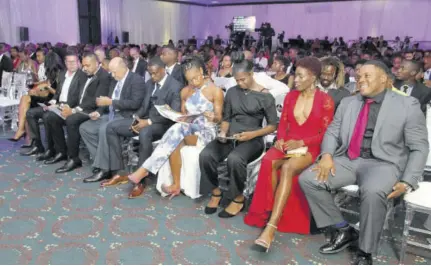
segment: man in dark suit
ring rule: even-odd
[[[133,72],[140,75],[141,77],[145,78],[145,74],[147,70],[147,63],[140,55],[139,48],[135,47],[132,47],[130,50],[130,55],[133,59],[132,66],[132,72]]]
[[[178,63],[178,52],[174,47],[169,45],[165,45],[163,48],[161,56],[161,60],[165,63],[166,67],[166,73],[171,76],[179,82],[184,88],[185,84],[185,79],[181,67]]]
[[[67,119],[63,119],[50,111],[44,119],[47,121],[45,129],[48,135],[52,137],[57,154],[50,163],[54,163],[69,158],[65,165],[55,171],[58,173],[68,172],[83,165],[79,157],[79,146],[80,142],[79,127],[82,123],[90,119],[88,114],[96,110],[96,97],[103,96],[107,96],[111,79],[107,71],[100,67],[97,57],[94,53],[84,53],[82,63],[83,70],[87,77],[85,82],[82,82],[79,93],[78,102],[75,107],[67,106],[63,108],[62,115]],[[63,126],[66,126],[67,134],[67,143],[64,135]]]
[[[52,100],[51,99],[48,105],[60,107],[58,106],[66,105],[72,108],[78,105],[79,97],[79,92],[86,80],[86,74],[79,69],[78,55],[72,53],[68,53],[65,58],[66,67],[66,71],[63,71],[58,74],[58,86]],[[38,154],[36,161],[44,161],[48,164],[51,163],[51,159],[55,154],[55,150],[54,143],[49,131],[45,132],[48,148],[46,152],[42,144],[38,121],[42,118],[43,119],[45,128],[49,128],[48,119],[47,118],[52,115],[50,111],[45,110],[39,106],[29,109],[27,112],[27,122],[29,127],[30,137],[32,139],[33,147],[27,152],[21,154],[24,155],[31,155]]]
[[[141,76],[128,70],[126,62],[121,57],[114,57],[109,64],[109,69],[116,82],[112,82],[109,94],[111,98],[102,96],[96,99],[96,103],[99,108],[90,114],[91,120],[84,122],[79,129],[81,136],[89,151],[92,158],[94,158],[93,166],[95,169],[95,174],[88,178],[84,179],[84,182],[96,182],[109,177],[103,166],[112,159],[109,153],[111,143],[109,143],[107,138],[106,129],[109,125],[117,120],[132,119],[133,114],[138,110],[145,96],[145,83]],[[121,159],[121,153],[120,151],[120,161]]]
[[[13,70],[13,63],[11,59],[5,54],[6,50],[6,46],[4,43],[0,43],[0,88],[2,84],[2,77],[3,71],[8,72],[12,72]]]
[[[180,111],[181,105],[180,92],[183,86],[171,76],[168,76],[165,72],[165,66],[159,57],[155,57],[150,60],[148,69],[151,75],[151,79],[146,84],[146,95],[141,107],[136,114],[136,124],[130,129],[134,119],[124,119],[115,121],[108,126],[106,133],[110,147],[109,153],[110,155],[109,162],[105,162],[105,165],[99,167],[107,171],[117,171],[109,181],[103,183],[102,185],[111,186],[127,181],[127,175],[121,175],[118,171],[124,169],[121,153],[120,137],[131,137],[138,134],[140,143],[139,150],[139,165],[142,165],[145,160],[150,157],[153,150],[152,142],[159,140],[174,122],[160,115],[154,105],[169,105],[173,110]],[[144,187],[142,182],[134,187],[129,197],[133,198],[142,194]]]
[[[416,80],[416,76],[420,70],[420,66],[418,62],[409,60],[403,60],[403,61],[396,75],[397,79],[394,85],[397,88],[408,95],[417,98],[421,106],[421,109],[424,114],[426,113],[426,104],[430,103],[431,97],[431,89],[427,87],[422,83],[421,83]]]
[[[333,100],[335,105],[335,111],[338,107],[338,106],[343,98],[350,96],[350,92],[344,88],[344,66],[338,58],[334,57],[326,57],[321,60],[322,64],[322,71],[321,71],[319,88],[323,91],[327,92]]]

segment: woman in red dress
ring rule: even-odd
[[[309,234],[310,230],[310,212],[307,201],[298,183],[298,175],[313,163],[320,152],[320,147],[324,134],[334,115],[334,103],[330,96],[317,89],[315,85],[321,71],[321,65],[318,59],[314,57],[306,57],[296,63],[295,84],[296,90],[292,91],[285,97],[282,114],[280,120],[275,146],[270,149],[263,158],[251,206],[248,213],[245,217],[245,223],[252,226],[265,227],[259,238],[255,242],[256,247],[262,251],[267,251],[274,238],[275,231]],[[308,147],[308,152],[303,156],[286,159],[285,152],[302,147]]]

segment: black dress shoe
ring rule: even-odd
[[[341,251],[350,246],[350,245],[358,240],[358,233],[352,227],[348,226],[344,228],[337,229],[337,231],[332,239],[332,241],[320,247],[319,252],[323,254],[330,254],[337,253]]]
[[[91,176],[84,179],[83,181],[84,183],[88,183],[99,182],[103,180],[108,179],[112,176],[111,175],[110,171],[103,171],[103,170],[96,173]]]
[[[360,250],[358,253],[356,258],[353,264],[356,265],[372,265],[373,263],[372,259],[372,255],[364,252]]]
[[[67,160],[67,155],[66,155],[62,153],[59,153],[52,158],[45,161],[44,164],[48,165],[57,163],[61,161]]]
[[[33,139],[30,144],[24,144],[20,146],[21,149],[25,149],[32,148],[34,145],[35,147],[35,142]]]
[[[20,154],[24,156],[29,156],[39,154],[44,152],[43,149],[40,148],[36,146],[33,146],[31,149],[25,152],[21,152]]]
[[[57,169],[55,172],[56,173],[63,173],[71,171],[77,168],[82,167],[82,162],[80,161],[76,161],[72,159],[69,159],[62,167]]]
[[[36,161],[43,161],[51,159],[53,156],[54,158],[55,152],[51,150],[48,150],[43,153],[42,153],[36,157]]]
[[[97,173],[101,171],[99,168],[94,168],[92,171],[93,174]]]

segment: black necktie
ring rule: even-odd
[[[156,87],[155,90],[154,90],[152,95],[155,95],[160,88],[162,86],[158,83],[156,83]]]
[[[408,85],[404,85],[403,87],[402,85],[402,89],[404,93],[408,93],[407,92],[409,88],[409,86]]]

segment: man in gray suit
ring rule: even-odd
[[[102,169],[104,179],[112,177],[110,180],[102,183],[103,186],[112,186],[121,183],[127,182],[127,176],[119,170],[124,170],[124,166],[122,158],[121,141],[121,137],[131,137],[139,135],[140,146],[139,149],[139,166],[151,155],[153,149],[152,142],[159,140],[174,122],[160,115],[154,105],[168,105],[173,109],[180,112],[181,104],[180,92],[183,86],[172,77],[167,75],[165,71],[165,64],[161,61],[160,57],[153,57],[148,64],[148,70],[151,76],[151,80],[146,83],[144,88],[145,94],[140,109],[135,112],[134,118],[125,118],[116,120],[108,124],[105,131],[108,144],[106,152],[109,156],[108,160],[100,161],[96,166],[96,160],[94,166]],[[139,183],[130,198],[134,198],[142,194],[144,187],[142,183]],[[86,182],[93,181],[89,177]]]
[[[100,181],[108,177],[104,171],[100,170],[100,166],[105,162],[110,160],[109,145],[106,134],[106,129],[110,123],[126,118],[131,119],[133,114],[138,110],[145,96],[144,80],[137,74],[131,72],[122,58],[116,57],[111,60],[109,67],[111,73],[115,81],[112,81],[109,94],[112,97],[103,96],[96,98],[96,104],[99,108],[89,115],[91,120],[84,122],[79,128],[80,134],[90,153],[94,160],[93,167],[95,168],[94,175],[88,178],[84,179],[84,182],[95,182]]]
[[[321,148],[321,154],[318,162],[300,175],[299,182],[306,196],[318,228],[333,226],[337,229],[330,242],[322,246],[319,251],[324,254],[336,253],[346,248],[358,239],[358,234],[343,218],[342,214],[333,201],[330,191],[352,184],[358,184],[360,191],[360,218],[359,249],[356,264],[372,264],[371,253],[376,252],[383,227],[388,203],[388,199],[395,198],[418,187],[418,182],[423,172],[429,149],[428,137],[425,119],[421,111],[419,102],[412,97],[407,97],[388,89],[390,71],[381,61],[367,61],[361,68],[358,77],[358,87],[360,94],[346,98],[342,100],[333,120],[326,132]]]

